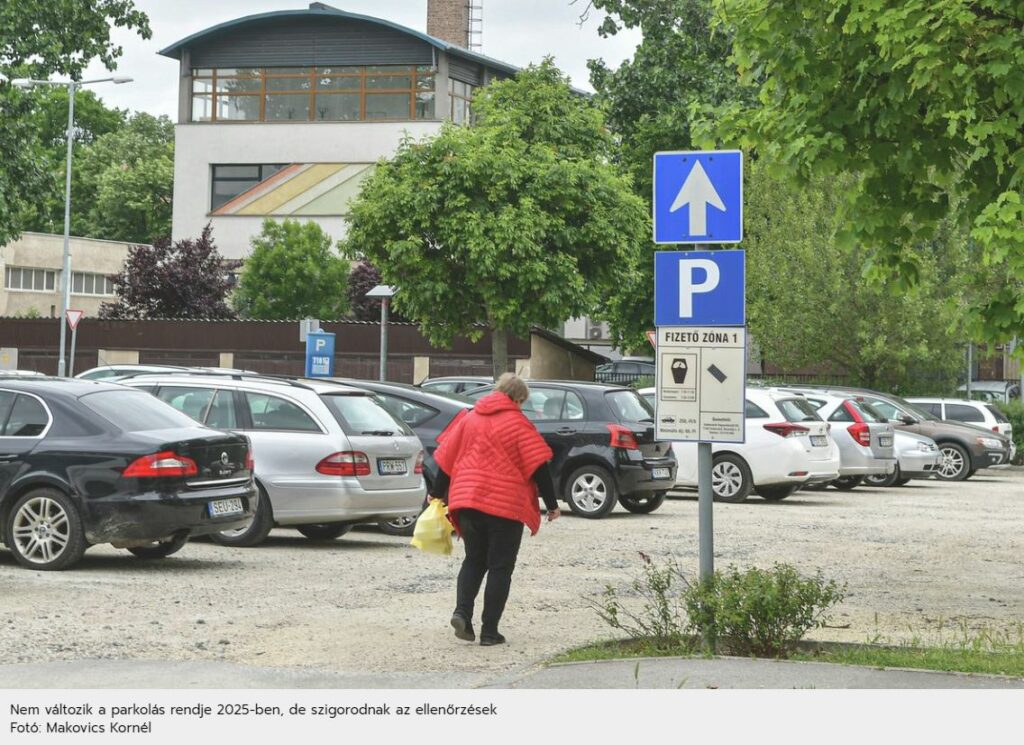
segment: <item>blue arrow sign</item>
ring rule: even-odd
[[[659,244],[680,243],[734,243],[742,241],[742,182],[743,176],[742,155],[741,151],[687,151],[683,152],[659,152],[654,155],[654,189],[653,200],[654,242]]]

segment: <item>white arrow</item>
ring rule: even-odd
[[[689,235],[702,236],[707,234],[707,206],[711,205],[724,212],[726,208],[699,160],[694,165],[670,208],[670,212],[675,212],[685,205],[689,205]]]

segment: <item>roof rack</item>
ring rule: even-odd
[[[131,378],[135,379],[151,376],[194,376],[223,377],[238,380],[266,380],[309,390],[314,390],[310,385],[303,383],[292,377],[286,376],[245,371],[227,370],[219,371],[211,367],[210,369],[190,369],[155,372],[150,371],[127,374],[123,376],[118,376],[118,379]]]

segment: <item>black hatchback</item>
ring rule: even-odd
[[[611,512],[617,502],[632,513],[649,513],[661,506],[669,489],[674,485],[677,465],[669,442],[655,441],[654,412],[635,390],[608,384],[572,381],[527,381],[530,393],[522,411],[535,425],[553,451],[552,469],[561,497],[575,514],[588,518],[600,518]],[[470,399],[479,399],[493,390],[493,386],[467,394]]]
[[[256,499],[248,441],[244,437],[205,428],[144,392],[99,382],[44,378],[29,380],[0,379],[0,536],[19,564],[36,570],[60,570],[77,562],[90,545],[109,543],[143,558],[162,558],[179,550],[191,537],[244,526],[252,517]]]

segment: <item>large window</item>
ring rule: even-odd
[[[12,267],[7,267],[5,275],[5,287],[10,290],[35,291],[45,292],[55,290],[57,271],[53,270]]]
[[[115,294],[113,282],[107,276],[102,274],[79,272],[72,272],[72,294],[89,295],[110,296]]]
[[[453,79],[449,79],[449,92],[451,109],[450,112],[451,121],[456,124],[469,123],[471,115],[471,100],[476,86]]]
[[[274,174],[286,167],[286,164],[251,164],[247,165],[212,165],[211,211],[215,210],[254,186],[269,178]]]
[[[192,122],[265,121],[339,121],[435,119],[435,81],[433,67],[388,65],[290,68],[225,68],[193,70]]]

